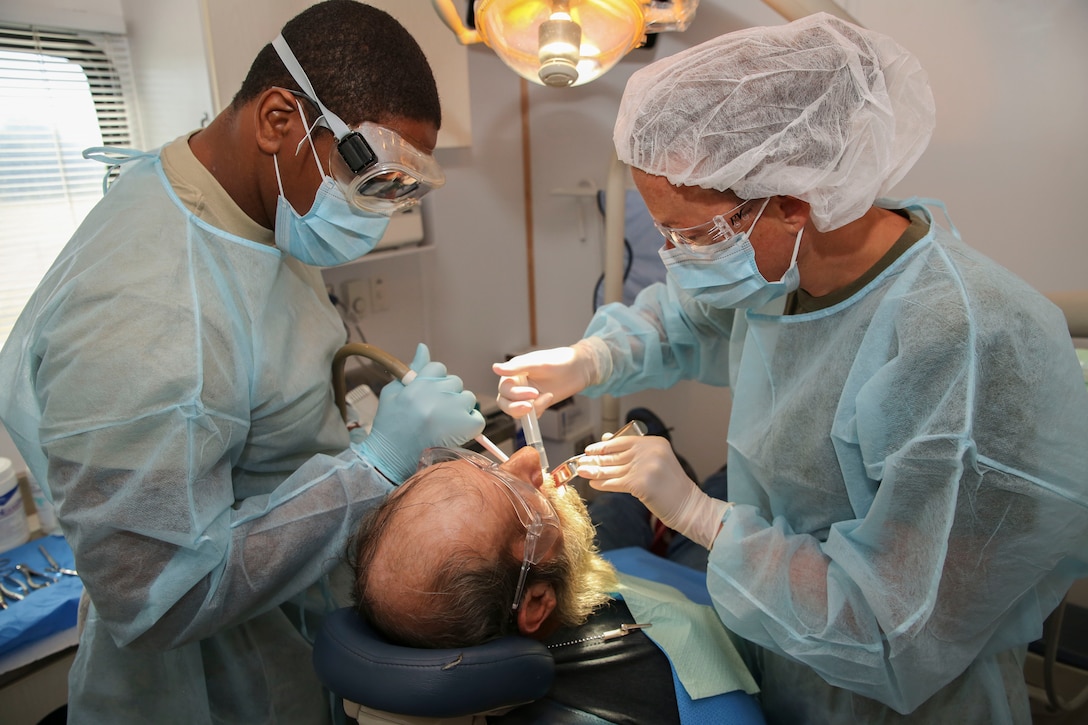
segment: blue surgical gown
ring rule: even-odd
[[[963,244],[955,233],[936,224],[924,206],[909,204],[930,223],[930,231],[861,291],[829,309],[798,315],[714,310],[699,304],[668,282],[645,289],[631,308],[614,305],[598,310],[585,335],[602,338],[610,349],[614,375],[586,394],[623,394],[691,379],[733,388],[728,436],[728,490],[734,503],[709,554],[708,587],[723,623],[751,643],[760,667],[763,704],[770,722],[1030,722],[1022,666],[1027,644],[1041,636],[1041,623],[1076,578],[1088,575],[1088,391],[1060,311],[1014,275]]]
[[[374,468],[349,449],[349,437],[332,398],[330,375],[332,354],[346,340],[343,326],[324,292],[318,271],[284,256],[275,248],[227,234],[193,217],[173,193],[156,154],[130,163],[63,250],[30,301],[0,355],[0,416],[37,479],[47,483],[92,604],[69,681],[71,721],[113,723],[306,723],[327,721],[330,707],[310,666],[310,646],[287,602],[324,602],[314,591],[340,560],[353,523],[392,487]]]

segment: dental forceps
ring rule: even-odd
[[[570,641],[554,644],[546,645],[550,649],[596,641],[605,642],[622,637],[626,636],[632,632],[652,627],[652,623],[624,623],[618,628],[606,631],[602,633],[585,637]]]
[[[51,556],[44,546],[39,545],[39,550],[47,561],[49,565],[46,569],[46,572],[60,575],[79,576],[76,570],[59,566],[55,559]]]
[[[0,593],[16,601],[22,600],[31,590],[27,585],[14,576],[14,570],[3,573],[0,577]],[[4,586],[3,582],[7,582],[18,588],[18,592],[12,590]]]
[[[0,609],[7,609],[7,598],[13,601],[21,601],[25,595],[11,590],[4,586],[2,582],[0,582]]]
[[[16,564],[15,569],[23,575],[30,589],[35,590],[46,587],[56,582],[56,579],[47,576],[24,564]],[[35,579],[39,580],[37,583]]]
[[[550,472],[556,486],[562,486],[577,477],[577,466],[584,454],[578,454],[563,462]],[[641,436],[646,434],[647,429],[644,423],[638,420],[632,420],[615,433],[611,438],[633,435]]]
[[[13,577],[14,570],[9,570],[10,560],[6,558],[0,558],[0,610],[6,610],[8,607],[8,599],[12,602],[21,601],[30,590],[17,579]],[[10,580],[13,585],[19,588],[18,592],[8,588],[3,582]]]

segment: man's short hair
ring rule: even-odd
[[[439,551],[402,552],[406,556],[431,559],[425,567],[432,575],[412,612],[390,607],[379,592],[374,591],[369,578],[373,559],[385,534],[398,525],[399,514],[415,505],[414,493],[427,491],[422,486],[389,498],[362,518],[355,535],[351,564],[356,572],[354,597],[357,609],[373,626],[399,644],[416,647],[437,648],[471,646],[518,633],[515,612],[511,609],[522,562],[509,552],[513,542],[526,533],[513,511],[504,525],[501,540],[506,543],[495,552],[484,552],[464,546],[452,546]],[[530,571],[529,582],[547,580],[560,588],[566,573],[562,565],[534,565]]]
[[[353,0],[325,0],[310,7],[289,21],[282,29],[282,34],[307,75],[323,104],[352,127],[364,122],[382,122],[395,117],[441,124],[441,112],[437,88],[430,65],[416,40],[397,20],[383,11]],[[235,110],[273,86],[301,91],[269,42],[258,54],[231,105]]]

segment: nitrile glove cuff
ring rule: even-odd
[[[417,461],[413,458],[409,460],[405,455],[398,453],[398,448],[389,441],[377,430],[372,430],[369,436],[359,443],[353,443],[351,447],[358,455],[372,464],[381,474],[398,487],[414,473]]]
[[[583,388],[599,386],[612,375],[612,365],[611,352],[604,340],[598,337],[590,337],[579,340],[571,346],[575,350],[578,357],[583,363],[582,370],[585,381]]]
[[[671,521],[665,521],[666,525],[709,550],[718,534],[725,514],[734,503],[710,497],[700,489],[693,485],[680,508]]]

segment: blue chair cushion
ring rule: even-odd
[[[487,712],[536,700],[549,692],[554,676],[554,660],[545,646],[534,640],[515,636],[502,638],[478,646],[453,649],[423,649],[404,647],[390,643],[370,626],[353,608],[342,608],[331,613],[321,627],[314,645],[313,662],[317,675],[327,688],[340,697],[378,710],[411,716],[449,718]]]

